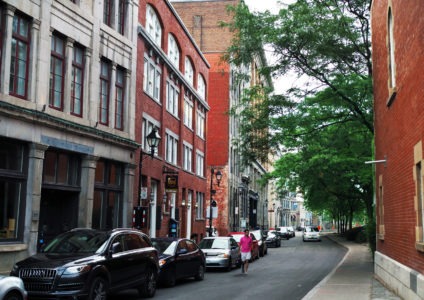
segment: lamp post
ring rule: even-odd
[[[265,201],[263,205],[263,228],[261,229],[265,230],[265,209],[267,209],[268,205],[268,201],[266,198]]]
[[[217,191],[213,190],[213,179],[215,172],[214,168],[211,168],[210,188],[210,197],[209,216],[209,236],[212,236],[212,211],[213,213],[212,207],[216,207],[216,203],[213,199],[213,195]],[[220,170],[218,170],[215,175],[217,182],[218,187],[222,178],[222,174]]]
[[[150,147],[150,151],[149,156],[153,159],[155,151],[155,150],[158,146],[159,142],[161,138],[158,132],[156,127],[154,127],[150,133],[146,136],[148,146]],[[142,147],[140,147],[139,168],[139,186],[138,201],[138,205],[141,206],[141,202],[142,184],[142,162],[144,158],[143,157],[143,151]]]

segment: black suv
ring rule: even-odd
[[[156,285],[159,269],[157,250],[153,247],[148,236],[138,230],[126,229],[116,229],[109,231],[102,231],[90,229],[74,229],[56,237],[42,249],[42,253],[37,254],[15,264],[11,272],[12,276],[20,277],[24,282],[25,288],[28,293],[29,299],[56,299],[60,298],[75,299],[106,299],[108,293],[129,288],[137,288],[142,297],[153,297],[156,291]]]

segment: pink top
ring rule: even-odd
[[[253,241],[251,237],[249,236],[243,236],[240,240],[241,253],[242,252],[250,252],[252,247]]]

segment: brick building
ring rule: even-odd
[[[143,151],[141,169],[141,183],[143,190],[148,191],[141,198],[141,206],[146,217],[141,229],[148,231],[151,236],[164,236],[170,234],[199,240],[205,235],[206,217],[205,198],[207,185],[206,178],[206,118],[209,110],[207,89],[209,81],[209,64],[197,46],[169,1],[158,0],[140,1],[137,49],[138,53],[136,95],[137,100],[135,121],[136,125],[136,140],[141,140]],[[146,138],[153,128],[157,128],[161,139],[153,160],[148,157],[149,149]],[[170,223],[176,221],[178,225],[175,232],[169,233]],[[137,200],[138,189],[134,189],[134,196]],[[177,183],[177,186],[167,186],[169,182]]]
[[[404,299],[424,299],[424,206],[423,171],[424,157],[423,153],[424,119],[424,104],[423,97],[424,91],[422,66],[424,56],[421,52],[424,47],[422,35],[424,28],[424,2],[417,0],[378,0],[372,2],[372,34],[375,130],[376,211],[377,249],[375,253],[375,275],[387,286]]]
[[[242,166],[240,154],[234,141],[240,137],[239,132],[240,119],[229,114],[230,109],[239,105],[243,89],[255,84],[273,85],[270,81],[260,76],[256,71],[260,64],[266,63],[263,57],[258,57],[248,66],[239,69],[222,61],[222,56],[230,45],[233,36],[231,32],[219,25],[220,21],[229,22],[232,17],[227,11],[227,6],[239,4],[239,0],[173,0],[172,4],[211,65],[209,75],[208,98],[211,109],[208,115],[207,137],[208,147],[207,151],[208,181],[208,187],[207,198],[209,202],[216,201],[217,207],[214,213],[213,225],[218,231],[219,235],[225,235],[231,231],[237,231],[247,227],[268,227],[268,209],[266,203],[268,188],[258,184],[258,180],[267,172],[267,166],[258,161],[247,166]],[[236,78],[236,73],[241,71],[250,75],[250,81],[239,82]],[[211,176],[211,169],[216,173],[218,169],[223,175],[219,187],[215,176]],[[210,190],[216,190],[215,194],[211,196]]]

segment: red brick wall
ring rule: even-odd
[[[381,197],[378,183],[381,176],[383,185],[384,221],[385,232],[384,240],[377,240],[377,250],[406,266],[423,273],[424,269],[424,253],[415,250],[415,228],[417,221],[414,205],[415,189],[415,182],[413,177],[414,161],[414,146],[423,139],[424,133],[424,84],[424,73],[422,69],[424,61],[424,41],[422,34],[424,27],[424,4],[421,0],[398,1],[373,1],[372,16],[372,37],[374,90],[375,136],[375,158],[379,160],[387,157],[387,164],[376,164],[376,182],[377,200]],[[395,58],[396,64],[396,85],[397,93],[392,103],[388,106],[389,93],[388,84],[388,72],[387,25],[388,3],[392,3],[394,22]],[[382,216],[378,215],[378,222]]]
[[[180,209],[179,216],[181,236],[186,236],[186,213],[181,204],[183,197],[187,200],[181,191],[193,191],[192,227],[191,234],[197,233],[199,237],[205,234],[205,220],[195,220],[195,208],[196,192],[206,193],[207,187],[206,179],[189,172],[182,170],[183,150],[183,140],[193,145],[193,165],[195,169],[196,155],[196,149],[206,153],[206,140],[196,137],[196,131],[186,128],[183,124],[183,97],[185,93],[185,86],[180,83],[180,100],[179,119],[166,112],[165,100],[166,92],[166,80],[170,71],[163,59],[159,59],[162,68],[161,85],[161,102],[157,102],[144,93],[143,87],[144,54],[150,50],[139,33],[137,55],[136,111],[135,115],[136,131],[136,141],[141,142],[141,128],[143,113],[147,113],[161,124],[160,132],[162,139],[159,145],[158,156],[154,159],[147,158],[143,161],[142,174],[147,180],[143,185],[148,185],[148,192],[150,196],[150,180],[159,180],[158,205],[162,205],[164,190],[164,182],[165,176],[162,172],[163,165],[179,172],[179,187],[176,206]],[[146,3],[150,4],[155,9],[162,26],[162,49],[164,53],[168,53],[168,34],[172,33],[176,39],[180,49],[180,71],[184,75],[184,57],[189,56],[193,64],[194,70],[194,89],[197,89],[197,77],[198,73],[202,74],[207,83],[209,79],[209,64],[184,30],[178,19],[173,13],[172,9],[168,6],[166,1],[160,0],[152,0],[148,1],[140,1],[139,12],[139,21],[144,28],[146,20]],[[165,129],[169,129],[179,136],[178,162],[176,166],[168,164],[165,160]],[[156,236],[165,236],[168,232],[169,214],[162,214],[162,228],[156,232]],[[138,201],[138,168],[135,173],[134,203]],[[160,57],[153,52],[153,58]],[[195,106],[200,104],[194,99]],[[193,117],[194,123],[197,118]]]

